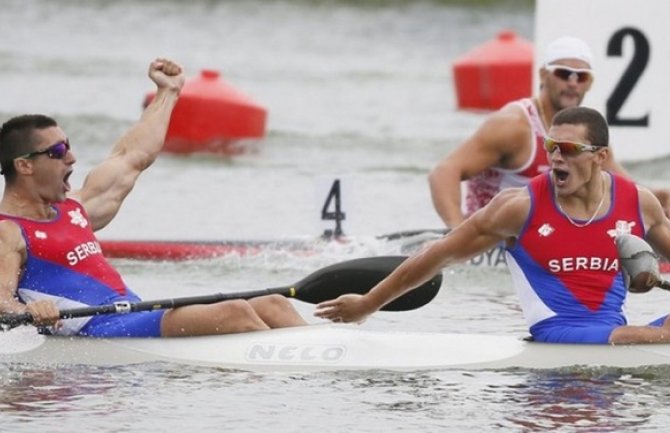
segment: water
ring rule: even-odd
[[[533,10],[526,5],[475,6],[444,2],[356,2],[260,1],[64,1],[8,0],[0,16],[0,117],[27,112],[44,112],[57,117],[71,138],[78,159],[73,182],[78,185],[89,168],[103,158],[113,141],[139,116],[144,93],[152,89],[145,73],[149,60],[160,55],[180,60],[192,77],[205,68],[220,69],[224,78],[269,109],[268,137],[249,144],[257,150],[236,158],[162,156],[142,178],[113,223],[99,234],[104,239],[274,239],[317,236],[324,228],[317,215],[326,194],[322,190],[336,177],[344,180],[345,232],[362,240],[353,246],[331,245],[309,258],[277,250],[257,256],[175,263],[116,262],[130,285],[147,299],[252,289],[289,284],[325,265],[353,257],[394,252],[372,237],[382,233],[441,226],[431,207],[425,174],[438,159],[461,141],[482,121],[481,115],[456,111],[450,64],[456,57],[507,27],[532,40]],[[258,374],[158,364],[118,368],[5,365],[0,374],[0,430],[10,432],[70,432],[85,427],[101,432],[184,431],[376,432],[381,431],[537,431],[582,432],[666,431],[669,419],[670,374],[663,369],[634,371],[600,370],[471,372],[443,371],[409,373],[368,372],[291,374]],[[373,329],[526,334],[507,272],[463,267],[446,271],[443,289],[435,300],[418,311],[376,314],[364,326]],[[632,321],[646,321],[659,315],[666,293],[633,297],[629,308]],[[645,184],[668,183],[663,161],[628,166]],[[297,308],[313,323],[312,306],[298,302]]]

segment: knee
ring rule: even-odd
[[[246,300],[233,300],[217,304],[216,313],[217,317],[214,321],[217,333],[240,332],[245,332],[257,330],[267,329],[267,326],[254,309]]]
[[[269,305],[275,306],[281,308],[285,307],[288,305],[290,305],[290,301],[285,297],[281,295],[275,294],[271,295],[269,295],[264,297],[264,302],[265,302]]]
[[[256,315],[254,310],[248,301],[241,300],[234,300],[228,301],[218,304],[217,315],[223,320],[232,320],[249,318]]]
[[[265,311],[283,311],[288,309],[292,307],[289,300],[285,297],[281,295],[276,294],[272,294],[251,300],[250,303],[255,309],[259,309]]]
[[[206,305],[196,305],[177,308],[166,312],[163,319],[161,330],[163,336],[184,336],[221,334],[259,330],[268,328],[256,313],[249,303],[243,300],[234,300]]]

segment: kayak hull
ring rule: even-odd
[[[453,369],[482,370],[518,368],[525,369],[552,369],[577,366],[596,367],[634,368],[649,366],[664,366],[670,364],[670,344],[616,346],[610,345],[571,345],[528,342],[513,336],[470,334],[373,331],[350,325],[313,325],[301,327],[217,336],[170,338],[125,338],[105,339],[47,336],[37,334],[33,328],[23,327],[0,334],[0,362],[13,362],[43,364],[79,364],[109,366],[162,362],[249,371],[301,371],[374,370],[408,371]]]

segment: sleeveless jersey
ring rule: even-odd
[[[483,207],[501,190],[511,187],[522,187],[527,185],[530,179],[537,175],[548,171],[549,165],[546,152],[544,148],[544,139],[546,131],[535,104],[529,97],[509,103],[522,109],[531,127],[531,134],[529,145],[531,149],[530,157],[521,168],[511,170],[493,167],[489,168],[465,182],[465,191],[464,212],[466,216],[471,214]]]
[[[0,220],[11,220],[20,226],[27,248],[27,259],[18,286],[18,296],[21,301],[28,302],[40,299],[52,299],[60,309],[105,304],[122,299],[137,301],[138,297],[128,289],[118,273],[103,256],[101,247],[91,228],[89,219],[83,207],[76,200],[68,199],[53,206],[57,213],[55,219],[48,221],[40,221],[0,214]],[[55,331],[60,334],[71,335],[77,333],[91,318],[64,319],[62,328]]]
[[[627,291],[620,270],[617,251],[614,240],[616,235],[632,233],[643,238],[644,229],[641,215],[637,189],[634,183],[618,175],[606,174],[612,177],[611,204],[607,214],[593,221],[585,227],[578,227],[572,224],[557,206],[550,174],[546,173],[533,179],[528,186],[531,199],[531,208],[528,218],[516,243],[506,250],[506,258],[525,318],[534,336],[548,327],[562,326],[583,327],[603,325],[622,325],[627,324],[623,309]]]

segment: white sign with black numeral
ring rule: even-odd
[[[317,180],[317,202],[321,204],[319,208],[321,225],[323,229],[322,235],[326,238],[337,238],[345,235],[344,226],[348,216],[345,210],[345,203],[344,196],[349,197],[350,190],[348,185],[342,177],[337,177],[331,178],[323,177]],[[349,200],[345,201],[348,205]]]
[[[545,47],[554,39],[561,36],[575,36],[584,40],[590,47],[594,56],[595,82],[581,105],[599,110],[606,118],[610,126],[611,142],[617,158],[621,161],[647,160],[670,155],[670,30],[669,26],[670,0],[536,0],[535,31],[535,69],[539,68]]]

